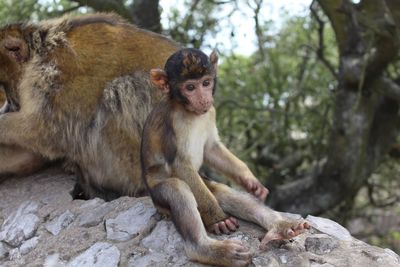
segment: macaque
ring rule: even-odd
[[[67,16],[32,24],[15,23],[0,28],[0,85],[4,89],[7,100],[4,105],[0,117],[0,173],[6,173],[12,165],[15,171],[21,171],[23,166],[32,163],[32,158],[28,157],[30,153],[44,162],[61,159],[66,161],[79,175],[77,187],[84,192],[79,192],[85,198],[99,197],[109,200],[123,195],[140,196],[147,190],[141,178],[140,159],[140,143],[142,130],[145,119],[155,103],[159,101],[161,94],[152,84],[149,79],[149,70],[155,66],[163,66],[167,58],[178,49],[179,45],[164,37],[138,28],[111,14],[93,14],[74,17]],[[18,165],[13,165],[13,158],[7,158],[9,150],[4,148],[19,148],[20,154],[16,149],[16,156],[20,155]]]
[[[218,55],[214,52],[208,57],[198,49],[182,49],[175,53],[167,60],[164,69],[151,69],[149,79],[163,92],[164,97],[151,112],[144,126],[141,149],[142,175],[155,206],[161,211],[170,215],[177,229],[184,239],[186,252],[189,258],[203,263],[224,266],[246,266],[251,262],[252,252],[241,242],[230,240],[219,241],[208,237],[206,230],[217,234],[234,232],[239,226],[236,217],[256,223],[268,230],[261,243],[261,248],[265,248],[266,244],[272,240],[293,238],[310,226],[303,220],[292,220],[262,204],[268,193],[267,189],[261,185],[246,165],[231,153],[220,141],[216,124],[216,113],[213,104],[213,97],[216,88]],[[199,169],[203,163],[221,172],[244,187],[248,193],[235,190],[223,184],[203,178],[199,175]]]

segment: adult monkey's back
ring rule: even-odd
[[[165,60],[179,47],[175,43],[159,35],[139,29],[125,22],[116,16],[104,14],[96,14],[73,18],[69,17],[53,20],[44,21],[38,24],[11,24],[0,29],[0,82],[6,91],[7,103],[3,110],[8,112],[0,116],[0,143],[7,146],[16,145],[32,152],[32,160],[40,155],[50,160],[62,158],[73,164],[80,175],[80,185],[87,197],[99,196],[107,199],[122,195],[137,195],[144,189],[140,175],[140,156],[139,152],[140,136],[145,118],[154,102],[158,101],[157,90],[153,88],[148,79],[148,70],[156,66],[163,67]],[[5,171],[7,165],[0,162],[0,172]],[[19,151],[13,156],[17,159]],[[21,153],[31,153],[21,150]]]

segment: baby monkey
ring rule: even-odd
[[[234,232],[239,225],[237,220],[232,216],[256,223],[268,231],[261,242],[261,249],[271,240],[292,238],[310,227],[304,220],[292,220],[262,204],[269,192],[255,177],[246,165],[230,152],[220,141],[216,124],[216,112],[213,106],[213,98],[216,88],[218,55],[214,52],[209,57],[198,49],[182,49],[171,56],[167,61],[164,69],[151,69],[149,78],[165,95],[161,102],[154,108],[147,119],[144,127],[141,150],[142,174],[154,204],[160,211],[170,215],[178,231],[184,239],[186,254],[190,259],[204,263],[222,266],[248,266],[253,254],[240,242],[232,240],[216,240],[209,237],[205,229],[216,234]],[[199,176],[199,169],[203,163],[219,171],[245,188],[250,194],[235,190],[223,184],[208,180]]]

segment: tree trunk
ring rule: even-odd
[[[385,76],[385,71],[390,63],[395,60],[399,51],[400,1],[394,0],[364,0],[355,5],[348,0],[317,0],[320,6],[329,19],[335,32],[340,57],[338,76],[338,85],[335,95],[335,104],[334,121],[329,144],[329,149],[326,161],[322,168],[307,178],[278,188],[271,194],[270,205],[277,209],[304,214],[317,214],[330,209],[348,199],[352,199],[378,165],[394,143],[397,136],[400,124],[399,115],[400,86]]]
[[[162,31],[160,20],[159,4],[159,0],[134,0],[130,6],[125,6],[123,1],[117,0],[70,0],[76,2],[81,5],[90,7],[97,11],[102,12],[114,12],[140,27],[145,29],[159,33]]]
[[[161,33],[162,29],[160,21],[159,0],[135,0],[131,8],[132,12],[133,22],[140,27],[146,29],[150,30],[154,32]]]

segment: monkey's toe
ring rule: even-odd
[[[189,246],[186,250],[188,257],[193,260],[208,264],[220,266],[235,267],[241,267],[248,266],[250,263],[253,255],[249,249],[242,244],[242,242],[233,240],[225,240],[221,241],[217,240],[209,239],[206,243],[201,245],[199,244],[195,247]]]
[[[233,217],[229,217],[229,218],[214,224],[209,227],[208,226],[208,231],[217,235],[219,235],[223,233],[226,234],[230,234],[228,233],[236,231],[239,226],[239,225],[238,221],[234,218]]]

